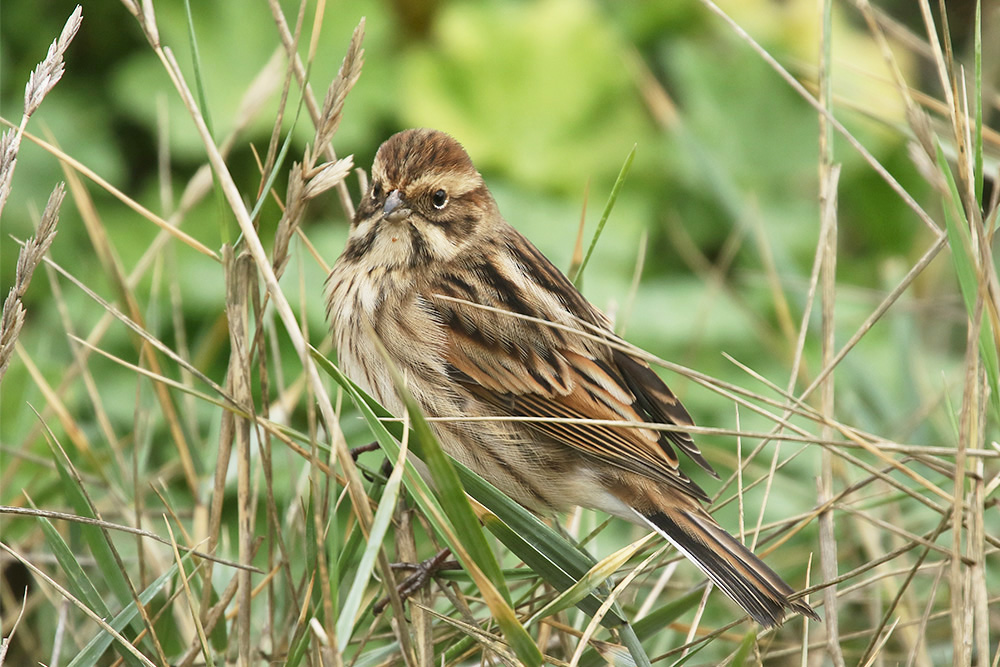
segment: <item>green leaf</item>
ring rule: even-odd
[[[111,613],[90,578],[79,564],[76,556],[52,524],[47,518],[38,518],[48,545],[67,578],[67,586],[68,590],[102,618],[107,618]]]
[[[627,546],[608,556],[594,566],[574,584],[548,603],[534,614],[530,620],[534,621],[549,616],[576,604],[604,583],[620,569],[639,550],[646,545],[655,534],[651,533],[646,537]]]
[[[939,169],[948,184],[951,198],[943,207],[947,234],[957,278],[969,318],[973,318],[980,288],[979,271],[971,241],[967,218],[961,204],[962,200],[942,148],[937,145],[937,160]],[[981,316],[979,342],[980,355],[992,389],[990,393],[994,408],[1000,415],[1000,361],[990,318]]]
[[[302,662],[308,650],[313,635],[308,628],[308,622],[301,624],[296,624],[295,629],[296,629],[285,667],[298,667]]]
[[[414,436],[422,445],[423,458],[429,470],[435,486],[434,490],[440,499],[442,506],[462,539],[463,544],[476,564],[490,580],[509,607],[511,599],[499,564],[483,533],[478,517],[473,510],[457,473],[450,460],[444,452],[412,396],[403,385],[396,387],[401,394],[412,421],[411,426]]]
[[[469,494],[495,514],[484,518],[484,525],[513,553],[548,583],[560,591],[565,591],[581,579],[596,563],[592,556],[543,523],[535,516],[463,465],[456,461],[455,465]],[[578,607],[591,616],[595,614],[609,591],[604,587],[599,587],[597,596],[593,591],[576,603]],[[615,627],[625,623],[624,615],[616,603],[601,622],[606,627]]]
[[[697,605],[704,593],[701,587],[696,587],[687,593],[675,599],[652,611],[641,619],[631,625],[639,638],[648,638],[659,632],[665,627],[680,620],[682,616]]]
[[[407,450],[405,446],[400,448],[399,455],[385,488],[374,517],[366,547],[362,555],[346,598],[343,603],[336,627],[336,636],[339,646],[347,646],[355,629],[365,590],[372,576],[377,556],[392,520],[393,514],[399,494]]]
[[[466,492],[495,514],[482,518],[483,524],[513,553],[549,584],[562,592],[573,585],[597,563],[591,555],[568,540],[461,463],[452,461]],[[393,443],[402,434],[402,425],[399,421],[383,422],[378,418],[392,418],[386,409],[348,379],[317,351],[313,349],[313,356],[322,368],[337,380],[338,375],[351,385],[350,391],[356,392],[375,419],[373,429],[387,432]],[[606,627],[615,627],[625,623],[624,615],[616,603],[601,622]],[[593,593],[579,602],[579,608],[590,615],[595,614],[603,599]],[[419,443],[414,443],[414,453],[421,454]],[[606,596],[608,592],[606,588],[598,592]]]
[[[633,145],[623,165],[613,186],[606,205],[587,251],[580,265],[571,269],[569,278],[578,289],[582,289],[583,273],[590,259],[620,193],[635,157],[637,145]]]
[[[70,663],[68,667],[87,667],[98,664],[108,647],[114,639],[111,634],[102,630],[98,633]],[[139,593],[138,598],[141,603],[146,606],[156,596],[167,582],[177,574],[178,565],[174,563],[170,568],[148,586],[145,590]],[[121,633],[139,617],[138,609],[133,600],[108,623],[115,631]],[[142,664],[133,655],[127,654],[137,664]],[[183,557],[182,561],[191,558],[189,553]]]
[[[975,3],[974,32],[974,87],[972,104],[975,118],[973,140],[975,144],[974,149],[974,163],[973,174],[975,194],[977,202],[983,209],[984,166],[983,159],[983,103],[982,66],[982,4],[981,0]]]
[[[131,588],[125,574],[119,567],[108,538],[98,526],[78,523],[74,525],[86,543],[98,569],[114,597],[124,607],[133,603]],[[60,478],[64,497],[77,515],[92,519],[98,518],[77,479],[70,471],[71,463],[62,449],[54,441],[48,440],[55,465]],[[137,636],[144,628],[143,620],[133,617],[131,629]],[[110,612],[102,598],[101,602],[105,610],[102,615],[106,617]],[[46,434],[49,439],[51,434]]]
[[[336,568],[338,572],[344,572],[350,569],[357,560],[357,551],[361,549],[365,542],[365,538],[356,521],[351,523],[351,531],[347,538],[345,545],[340,550],[337,561]]]
[[[385,645],[368,650],[361,654],[353,663],[354,667],[378,667],[382,665],[391,664],[397,659],[401,651],[398,641],[392,641]]]
[[[189,40],[192,51],[192,64],[195,80],[198,99],[199,112],[201,113],[210,134],[214,136],[213,125],[203,79],[201,58],[198,46],[190,4],[190,0],[185,0],[185,8],[187,23]]]
[[[99,616],[104,619],[111,617],[111,612],[98,592],[92,581],[80,565],[76,556],[49,520],[45,518],[39,519],[46,541],[66,576],[67,589]],[[115,644],[115,648],[126,664],[138,667],[142,664],[135,656],[119,644]],[[98,637],[106,638],[97,657],[103,654],[113,639],[110,634],[102,632]],[[119,631],[123,628],[114,628]]]
[[[630,653],[634,656],[643,650],[639,641],[649,639],[662,633],[666,627],[680,620],[682,616],[698,605],[703,595],[702,587],[697,587],[685,594],[655,609],[638,621],[623,625],[618,631],[623,643],[630,649]],[[597,667],[605,664],[604,659],[594,649],[587,649],[579,663],[580,667]]]
[[[322,557],[318,547],[316,528],[315,505],[315,488],[310,484],[309,493],[305,496],[307,504],[303,511],[305,515],[303,523],[305,535],[305,561],[309,564],[313,572],[317,573],[321,571],[318,559]],[[324,583],[317,580],[312,582],[314,593],[321,595],[320,587]]]
[[[735,667],[741,667],[747,664],[756,664],[753,660],[753,650],[757,644],[756,631],[750,630],[744,636],[734,656],[731,664]]]

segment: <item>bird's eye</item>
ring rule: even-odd
[[[433,193],[432,198],[432,203],[436,209],[440,210],[444,208],[448,202],[448,198],[447,194],[444,189],[440,189]]]
[[[380,182],[375,182],[372,186],[371,191],[371,195],[373,200],[377,200],[381,196],[382,192],[382,187]]]

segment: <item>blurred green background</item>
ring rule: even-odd
[[[311,77],[318,96],[335,73],[355,22],[367,16],[366,67],[348,102],[334,148],[367,169],[380,142],[395,130],[427,125],[448,131],[465,145],[495,194],[506,217],[564,269],[568,266],[588,184],[587,241],[628,151],[636,144],[636,160],[587,275],[585,294],[624,325],[631,340],[653,352],[712,374],[733,372],[718,352],[726,351],[781,384],[794,344],[784,335],[761,257],[770,254],[797,319],[818,235],[816,113],[698,2],[542,2],[340,2],[329,5]],[[205,154],[188,117],[130,15],[114,2],[84,3],[84,24],[67,57],[67,73],[29,125],[154,212],[169,213]],[[841,326],[849,334],[877,302],[877,293],[923,250],[928,238],[918,221],[855,152],[838,140],[834,157],[844,163],[840,192]],[[233,1],[194,4],[194,21],[210,115],[217,138],[226,137],[246,88],[275,52],[275,29],[265,4]],[[898,131],[902,105],[882,80],[882,61],[856,16],[842,17],[836,10],[834,91],[853,107],[841,117],[912,194],[925,193]],[[0,114],[16,122],[24,82],[74,3],[5,3],[0,18]],[[723,2],[734,18],[794,72],[805,75],[815,68],[819,37],[814,2]],[[11,284],[17,247],[5,235],[25,238],[60,171],[57,160],[25,141],[3,222],[1,284]],[[203,338],[218,315],[224,290],[215,265],[180,249],[186,325],[193,344],[221,344]],[[126,268],[134,265],[156,230],[96,187],[89,187]],[[266,151],[277,94],[238,142],[229,164],[249,200],[260,182],[249,146]],[[332,195],[312,205],[305,230],[329,263],[336,259],[346,233],[346,220]],[[916,390],[906,355],[861,350],[844,372],[871,373],[903,395]],[[52,254],[57,261],[72,259],[77,275],[101,278],[77,213],[67,206]],[[924,302],[899,318],[916,317],[941,352],[964,335],[939,310],[961,315],[958,301],[935,301],[932,284]],[[161,37],[190,74],[191,54],[183,2],[156,5]],[[182,227],[213,249],[221,244],[220,224],[233,225],[210,197]],[[38,326],[30,342],[58,370],[68,357],[59,326]],[[158,125],[169,133],[170,201],[161,201],[157,164]],[[635,302],[624,312],[641,236],[648,233],[647,261]],[[692,397],[703,423],[732,418],[730,408]],[[28,294],[30,318],[45,318],[46,286],[40,279]],[[14,439],[32,418],[16,407],[1,432]],[[694,270],[701,259],[722,266],[718,285]],[[260,217],[265,239],[280,213],[270,201]],[[29,396],[12,391],[8,382],[2,406],[23,406]],[[906,415],[924,400],[916,395],[887,408]],[[304,113],[294,129],[301,147],[313,132]],[[325,329],[320,307],[310,311],[317,339]],[[901,20],[919,21],[907,3],[897,3]],[[904,60],[909,74],[920,81],[920,63]],[[870,398],[858,401],[858,410],[878,408]],[[892,335],[888,323],[872,336]],[[308,298],[320,300],[319,282]],[[291,18],[296,5],[283,3]]]
[[[589,242],[621,165],[634,145],[636,160],[585,276],[583,292],[635,343],[654,354],[762,393],[769,391],[723,356],[730,355],[784,389],[789,379],[819,233],[817,113],[717,17],[696,1],[354,1],[329,3],[309,78],[319,100],[335,75],[355,24],[366,16],[365,68],[347,103],[334,148],[367,170],[380,143],[398,129],[424,125],[447,131],[464,144],[510,221],[565,271],[569,265],[585,200],[585,243]],[[205,161],[205,151],[170,82],[130,14],[119,3],[83,2],[83,26],[67,54],[65,76],[27,126],[164,218],[176,209],[186,182]],[[955,442],[951,408],[960,404],[966,318],[950,261],[940,255],[837,368],[837,417],[889,441],[949,447]],[[928,248],[934,238],[887,184],[838,135],[833,144],[840,175],[836,341],[842,345]],[[937,197],[910,159],[902,106],[871,36],[855,12],[834,3],[833,80],[837,116],[916,200],[937,216]],[[172,243],[138,285],[148,328],[215,381],[224,382],[228,358],[222,267],[179,243]],[[228,135],[247,88],[280,49],[267,3],[219,0],[191,3],[208,112],[217,141]],[[15,359],[0,391],[0,504],[24,505],[23,489],[42,507],[62,504],[34,412],[48,402],[26,365]],[[16,124],[20,118],[24,83],[76,3],[5,0],[0,7],[0,116]],[[719,4],[794,75],[814,87],[820,37],[816,0],[730,0]],[[20,340],[42,377],[57,386],[72,359],[65,324],[85,336],[105,312],[75,287],[60,282],[66,311],[60,314],[46,273],[40,268],[26,298],[28,322]],[[65,178],[55,157],[25,140],[0,226],[0,287],[12,284],[18,239],[29,236],[52,187]],[[156,235],[157,228],[88,180],[86,186],[123,268],[131,271]],[[116,296],[70,196],[50,256],[102,296]],[[96,355],[89,361],[114,428],[131,435],[141,407],[154,404],[147,382]],[[93,449],[77,453],[90,481],[130,491],[89,407],[91,400],[78,380],[62,398]],[[327,336],[322,269],[299,247],[282,285],[304,314],[314,343]],[[239,137],[228,163],[247,202],[253,204],[261,181],[251,148],[266,153],[280,87]],[[771,494],[767,518],[803,512],[814,504],[818,454],[813,447],[791,462]],[[342,249],[349,223],[332,193],[312,203],[302,229],[330,265]],[[198,458],[194,463],[209,487],[219,428],[217,407],[179,398]],[[221,196],[209,195],[185,217],[183,229],[214,250],[237,232]],[[733,403],[673,373],[667,378],[700,425],[736,427]],[[193,82],[192,52],[183,1],[155,2],[160,35]],[[179,495],[184,491],[174,452],[156,446],[168,437],[157,416],[137,446],[143,465]],[[940,97],[930,62],[894,41],[899,64],[910,85]],[[958,58],[968,57],[972,2],[948,2],[949,18]],[[820,369],[819,309],[813,309],[797,390],[801,391]],[[737,464],[732,438],[703,437],[707,457],[724,475]],[[289,156],[301,155],[314,130],[292,103],[282,131],[295,136]],[[125,327],[113,323],[100,348],[135,361],[134,346]],[[923,33],[916,2],[879,3],[899,24]],[[792,581],[804,580],[805,558],[787,549],[768,560]],[[301,459],[282,450],[277,482],[292,499]],[[281,211],[269,198],[259,218],[262,239],[271,240]],[[35,524],[0,519],[6,540],[31,536]],[[343,420],[352,445],[371,439],[357,420]],[[765,431],[772,423],[741,410],[743,429]],[[291,347],[279,334],[288,378],[299,372]],[[643,239],[646,263],[634,294],[631,286]],[[761,456],[748,475],[765,475],[769,456]],[[303,428],[306,407],[298,405],[289,421]],[[277,191],[284,193],[288,164],[279,168]],[[617,549],[613,540],[592,545],[597,553]],[[914,531],[927,528],[929,517],[914,515]],[[735,526],[732,504],[719,519]],[[307,22],[299,50],[305,55],[310,26]],[[347,186],[357,199],[359,182],[352,175]],[[987,62],[986,77],[996,77],[995,58]],[[281,2],[290,21],[298,4]],[[803,534],[814,543],[814,525]]]

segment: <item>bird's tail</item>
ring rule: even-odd
[[[722,590],[762,626],[772,627],[780,624],[789,609],[816,620],[820,619],[810,606],[801,600],[789,600],[794,590],[760,559],[719,525],[701,508],[682,509],[678,508],[668,513],[657,511],[640,514],[646,523],[663,536],[696,565]]]

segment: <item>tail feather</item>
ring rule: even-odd
[[[643,520],[662,535],[699,568],[723,591],[764,627],[774,627],[781,623],[789,609],[819,621],[818,615],[803,600],[789,600],[794,590],[769,567],[736,539],[722,528],[705,512],[699,509],[691,511],[679,509],[668,514],[663,512],[639,513]]]

